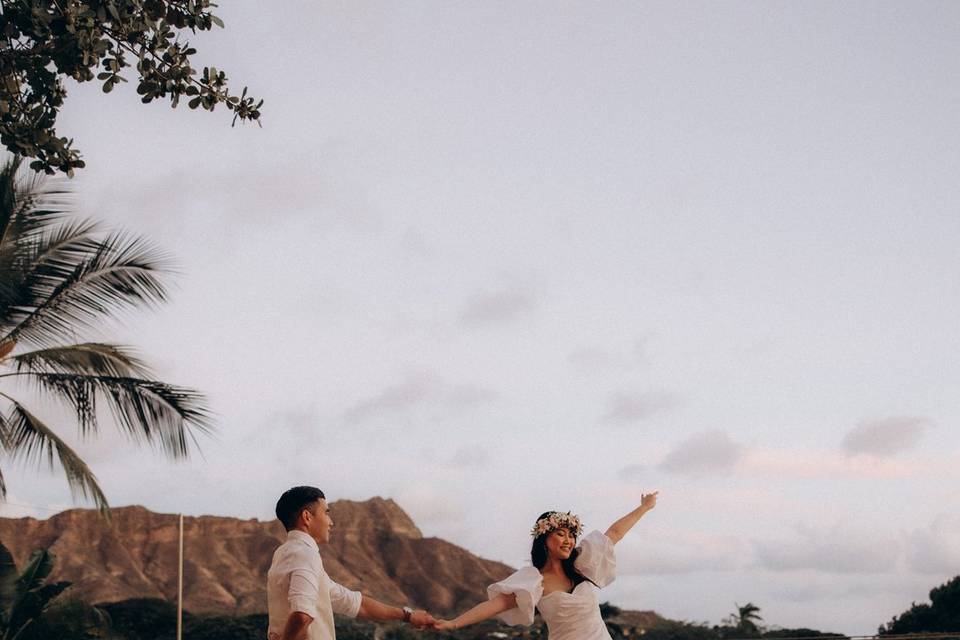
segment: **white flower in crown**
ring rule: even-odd
[[[559,512],[551,512],[549,515],[539,519],[531,531],[531,536],[535,538],[552,531],[562,528],[570,530],[575,537],[579,537],[582,531],[582,526],[578,516],[574,515],[569,512],[565,513]]]

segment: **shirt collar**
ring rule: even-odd
[[[287,532],[287,540],[291,541],[295,540],[300,542],[306,544],[318,552],[319,552],[319,547],[316,541],[308,534],[302,531],[296,530],[292,530]]]

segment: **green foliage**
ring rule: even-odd
[[[0,544],[0,640],[28,640],[61,636],[42,633],[44,621],[43,617],[53,601],[66,589],[70,586],[69,582],[47,583],[56,558],[47,549],[37,550],[32,554],[22,572],[18,572],[12,556],[4,545]],[[83,636],[76,636],[78,640]]]
[[[49,607],[42,617],[24,631],[16,640],[49,640],[53,638],[60,640],[96,640],[110,637],[109,630],[109,617],[101,610],[79,600],[69,599],[63,602],[59,600]]]
[[[105,512],[108,503],[91,470],[57,432],[8,391],[9,383],[23,383],[73,410],[81,435],[95,434],[99,427],[98,406],[107,405],[118,427],[135,439],[152,444],[171,457],[185,457],[195,430],[205,431],[210,427],[204,400],[197,392],[154,380],[148,367],[125,347],[97,342],[69,343],[84,331],[101,326],[118,310],[164,302],[167,291],[160,277],[166,265],[165,257],[143,240],[118,233],[102,233],[97,223],[81,220],[66,220],[65,192],[47,187],[40,176],[19,174],[19,158],[0,166],[0,452],[36,464],[60,465],[73,492],[92,499]],[[0,472],[0,499],[7,494]]]
[[[210,10],[217,5],[208,0],[3,0],[0,21],[0,141],[14,154],[35,158],[30,168],[52,174],[57,170],[72,175],[74,169],[85,166],[78,151],[72,148],[72,139],[57,136],[56,119],[67,93],[63,82],[67,77],[77,82],[100,81],[106,94],[125,79],[120,72],[134,64],[138,75],[137,92],[144,103],[166,98],[174,108],[185,97],[191,110],[200,107],[211,112],[220,103],[233,112],[234,119],[259,121],[262,102],[248,96],[246,87],[239,96],[230,92],[224,71],[208,66],[200,73],[190,65],[196,50],[180,37],[185,31],[194,34],[224,25]]]
[[[762,638],[824,638],[828,637],[845,638],[844,634],[829,632],[822,632],[817,630],[806,628],[788,628],[784,629],[774,629],[763,631]]]
[[[600,603],[599,608],[602,619],[607,620],[620,614],[622,611],[620,608],[607,601]]]
[[[891,634],[931,632],[957,632],[960,638],[960,576],[957,576],[944,584],[934,588],[929,593],[931,603],[913,603],[909,609],[898,616],[894,616],[890,622],[880,627],[878,632],[882,635]]]
[[[681,621],[666,620],[649,629],[642,636],[644,640],[717,640],[718,636],[715,630],[703,624]]]
[[[101,604],[97,606],[109,615],[113,634],[116,638],[126,640],[151,640],[163,638],[175,638],[177,605],[158,599],[143,598],[126,600],[121,602]],[[259,638],[266,637],[264,632]]]

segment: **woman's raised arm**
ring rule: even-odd
[[[649,494],[642,494],[641,499],[641,505],[636,508],[612,524],[604,534],[615,544],[620,541],[639,520],[644,514],[652,509],[656,506],[658,491],[655,491]]]

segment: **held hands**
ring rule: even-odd
[[[434,630],[441,631],[449,631],[454,630],[458,628],[454,621],[450,620],[437,620],[433,627]]]
[[[419,630],[432,629],[436,628],[438,620],[426,611],[420,610],[416,610],[411,614],[409,622],[410,625]]]

